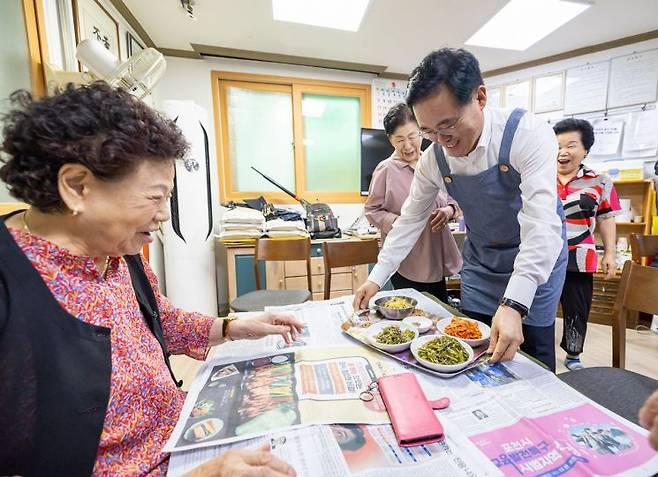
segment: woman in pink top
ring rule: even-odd
[[[391,108],[384,119],[384,129],[395,151],[390,157],[380,163],[374,171],[365,208],[365,214],[370,223],[380,229],[383,242],[401,211],[402,205],[409,194],[416,164],[420,158],[421,139],[419,129],[411,111],[405,103],[399,103]],[[462,214],[455,200],[441,191],[436,199],[434,212],[414,247],[390,280],[395,288],[413,288],[419,291],[426,291],[445,302],[447,298],[445,277],[459,272],[462,266],[462,258],[456,243],[446,223]]]

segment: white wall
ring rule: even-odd
[[[211,71],[216,70],[268,75],[287,76],[324,80],[371,84],[375,75],[370,74],[331,70],[320,68],[275,64],[262,62],[227,59],[207,59],[201,60],[172,57],[166,57],[167,69],[164,76],[157,86],[153,96],[156,105],[163,100],[177,99],[192,100],[208,112],[209,123],[215,128],[211,84]],[[339,226],[346,229],[360,214],[362,210],[362,203],[356,204],[330,204],[335,213],[339,216]],[[216,168],[216,156],[214,129],[210,135],[213,168]],[[219,200],[217,177],[213,176],[213,194],[218,204]]]
[[[212,170],[215,172],[217,163],[215,141],[216,124],[214,116],[211,83],[211,71],[216,70],[256,74],[297,77],[324,80],[372,84],[374,75],[370,74],[332,70],[317,68],[228,59],[189,59],[174,57],[166,57],[167,69],[153,94],[155,107],[165,100],[191,100],[206,110],[208,115],[208,124],[213,125],[209,134]],[[354,204],[329,204],[338,218],[340,228],[347,228],[359,217],[363,209],[363,203]],[[226,263],[217,257],[218,275],[218,302],[220,309],[228,302]],[[220,217],[220,212],[217,174],[213,174],[213,198],[216,206],[215,217]],[[299,211],[302,207],[286,205]]]
[[[637,43],[580,56],[500,75],[485,78],[485,84],[490,88],[528,79],[533,77],[562,71],[589,63],[594,63],[609,60],[613,58],[647,50],[658,48],[658,38]],[[645,177],[651,177],[653,173],[653,165],[657,157],[632,160],[628,159],[601,162],[595,160],[591,160],[592,167],[604,169],[613,168],[628,168],[643,167],[645,171]],[[610,109],[608,113],[609,117],[631,110],[638,110],[639,106],[626,108]],[[564,116],[562,110],[542,115],[547,118],[554,118],[549,122],[553,123]],[[587,119],[591,119],[604,116],[604,112],[597,112],[575,115]]]

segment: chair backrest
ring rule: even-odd
[[[283,261],[306,260],[307,282],[309,291],[312,291],[311,278],[311,263],[310,259],[311,243],[309,238],[301,239],[293,238],[295,239],[257,239],[255,244],[254,265],[254,270],[257,290],[261,290],[261,280],[259,262],[260,260],[271,261]]]
[[[361,265],[365,264],[376,263],[379,250],[378,240],[363,240],[361,241],[351,240],[349,241],[327,241],[323,243],[323,250],[325,270],[324,299],[326,300],[330,298],[331,288],[331,269],[340,267]]]
[[[641,264],[641,259],[658,255],[658,235],[646,235],[636,234],[632,233],[629,238],[632,256],[632,260],[636,263]]]
[[[631,261],[626,261],[623,268],[617,295],[613,310],[613,367],[625,368],[626,321],[629,311],[653,314],[658,314],[658,268],[643,266]]]

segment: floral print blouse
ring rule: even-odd
[[[169,455],[161,451],[174,427],[185,398],[185,393],[176,387],[165,363],[160,346],[144,320],[134,293],[128,268],[124,258],[112,257],[104,277],[98,273],[93,258],[73,255],[66,250],[44,239],[22,230],[10,228],[12,236],[37,270],[60,305],[71,315],[85,322],[111,329],[111,360],[112,364],[110,396],[96,458],[93,474],[100,476],[157,476],[166,474]],[[197,359],[204,359],[207,352],[210,329],[216,317],[180,310],[158,291],[156,276],[144,260],[144,267],[157,299],[164,335],[169,351],[173,354],[184,354]]]

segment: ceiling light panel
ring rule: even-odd
[[[273,12],[273,18],[276,20],[356,32],[359,28],[370,0],[272,0]]]
[[[466,41],[466,45],[522,51],[528,48],[589,8],[591,4],[579,1],[561,0],[511,0],[472,36]]]

